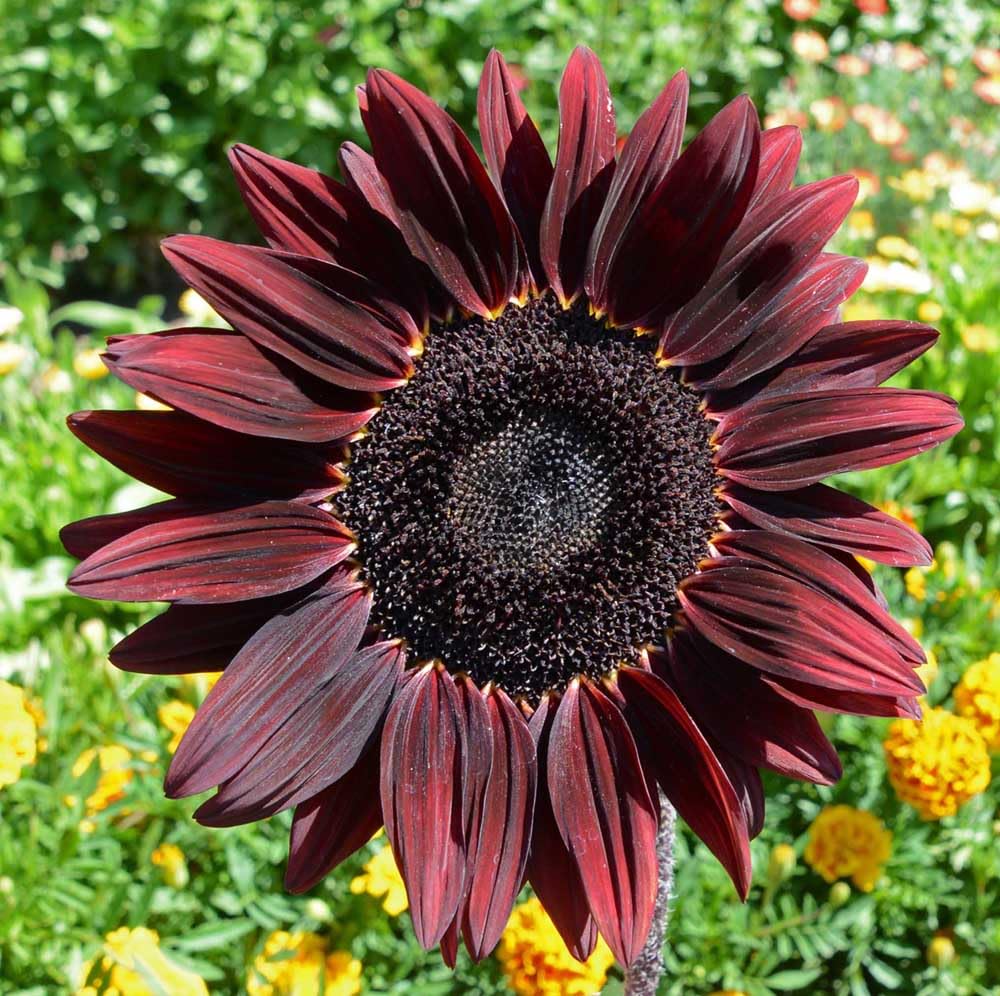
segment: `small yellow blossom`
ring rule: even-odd
[[[158,933],[143,927],[130,928],[122,927],[106,935],[102,957],[85,966],[82,985],[77,991],[76,996],[155,996],[208,996],[207,986],[199,976],[171,961],[160,949]]]
[[[866,209],[862,209],[851,212],[847,219],[847,227],[851,234],[860,238],[872,238],[875,234],[875,220],[872,212]]]
[[[891,784],[900,800],[914,807],[924,819],[935,819],[954,814],[962,804],[986,789],[990,780],[990,760],[986,743],[971,720],[953,714],[940,708],[926,710],[922,721],[899,719],[891,724],[883,745]]]
[[[177,749],[183,736],[194,717],[196,710],[194,706],[189,703],[175,699],[161,705],[158,709],[157,714],[161,724],[172,736],[168,746],[168,751],[173,754]]]
[[[166,885],[179,889],[186,887],[189,879],[186,862],[183,852],[177,845],[170,843],[163,843],[152,852],[151,859],[153,865],[160,868]]]
[[[921,302],[917,309],[917,315],[920,321],[932,324],[937,322],[943,317],[944,311],[943,307],[937,302],[930,300],[926,300]]]
[[[383,909],[392,916],[398,916],[408,908],[408,899],[404,883],[389,845],[385,845],[371,858],[365,863],[363,873],[352,880],[350,884],[350,891],[354,894],[366,893],[376,898],[384,895]]]
[[[916,668],[916,673],[921,680],[925,688],[929,690],[937,676],[939,671],[939,663],[936,655],[932,649],[925,649],[926,658],[925,663]],[[925,699],[921,696],[920,700],[923,704]]]
[[[954,962],[956,955],[954,944],[951,938],[944,934],[936,934],[928,945],[926,952],[926,957],[928,964],[935,968],[946,968]]]
[[[339,950],[328,953],[323,939],[316,934],[305,932],[290,932],[279,930],[269,936],[260,955],[256,958],[247,978],[246,989],[248,996],[353,996],[361,991],[362,964],[348,952]]]
[[[951,229],[954,234],[960,237],[965,237],[972,231],[972,223],[968,218],[962,217],[957,217],[952,220]]]
[[[53,394],[66,394],[72,390],[73,382],[68,372],[55,365],[50,365],[38,376],[37,387],[42,391]]]
[[[24,361],[28,354],[28,350],[23,346],[17,343],[11,342],[0,342],[0,376],[4,376],[13,372]]]
[[[883,317],[883,312],[874,299],[866,295],[857,295],[844,304],[842,311],[843,321],[848,322],[852,321],[873,320]]]
[[[606,980],[608,970],[614,962],[614,957],[604,941],[599,938],[595,950],[585,963],[578,962],[568,951],[557,930],[537,898],[533,897],[514,908],[499,945],[497,955],[511,989],[520,996],[589,996],[600,991]]]
[[[813,30],[798,30],[792,33],[791,42],[792,51],[806,62],[817,63],[824,61],[829,56],[829,48],[824,36]]]
[[[147,395],[140,392],[136,392],[134,402],[137,409],[145,411],[167,411],[171,410],[170,406],[166,405]]]
[[[24,317],[23,312],[16,307],[10,306],[0,306],[0,337],[14,331],[18,328]]]
[[[898,178],[893,177],[888,179],[889,186],[901,192],[909,199],[915,202],[927,202],[933,199],[937,186],[935,179],[927,170],[911,169],[906,171]]]
[[[81,779],[96,758],[99,764],[100,774],[97,785],[85,802],[86,811],[91,815],[101,811],[125,797],[127,787],[133,778],[133,772],[130,766],[132,756],[129,750],[121,745],[108,745],[96,749],[90,748],[81,753],[74,764],[72,770],[73,777]]]
[[[780,843],[772,849],[769,859],[767,875],[768,882],[771,887],[775,887],[788,878],[793,872],[797,862],[797,856],[793,847],[786,843]]]
[[[876,249],[882,256],[892,259],[902,259],[914,264],[919,263],[920,255],[917,249],[900,236],[892,235],[879,237],[876,243]]]
[[[91,380],[100,379],[108,375],[109,371],[101,359],[101,350],[92,348],[83,350],[75,355],[73,362],[73,367],[78,376]]]
[[[845,805],[835,805],[824,808],[809,828],[809,840],[804,855],[805,861],[829,883],[849,876],[861,891],[871,891],[881,873],[882,866],[891,854],[892,835],[872,813]]]
[[[918,601],[924,601],[927,596],[926,577],[928,568],[916,567],[912,567],[905,572],[904,579],[905,586],[908,593],[911,597]]]
[[[897,291],[905,293],[925,295],[931,290],[932,284],[930,276],[926,273],[897,259],[887,261],[879,256],[867,258],[868,268],[862,287],[867,293],[877,293],[885,291]]]
[[[993,652],[986,658],[971,665],[962,677],[954,692],[956,713],[973,723],[991,751],[1000,751],[1000,652]]]
[[[197,696],[198,700],[203,700],[222,676],[223,671],[215,671],[213,672],[202,672],[186,674],[182,676],[184,683],[192,688]]]
[[[994,191],[989,185],[978,182],[967,177],[963,177],[955,180],[948,189],[948,196],[949,202],[953,209],[966,216],[974,217],[986,212],[994,195]]]
[[[969,351],[976,352],[992,353],[1000,351],[1000,336],[995,329],[990,328],[983,324],[975,323],[965,326],[960,333],[962,342]]]
[[[4,680],[0,680],[0,788],[18,782],[23,768],[35,762],[38,748],[38,730],[39,724],[23,689]]]
[[[836,97],[824,97],[811,102],[809,110],[819,130],[831,133],[840,131],[847,125],[849,118],[848,110],[842,98]]]

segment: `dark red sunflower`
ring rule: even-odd
[[[478,97],[485,166],[450,116],[393,73],[373,70],[359,94],[373,153],[342,146],[342,182],[240,145],[230,153],[239,187],[269,247],[233,245],[193,236],[168,238],[163,249],[176,270],[233,325],[233,331],[197,328],[110,339],[106,362],[119,378],[176,410],[77,413],[69,425],[87,445],[137,478],[175,497],[150,508],[85,520],[64,530],[66,548],[82,559],[69,587],[90,597],[173,603],[110,652],[125,670],[164,674],[225,669],[178,748],[165,785],[170,797],[219,789],[195,814],[207,826],[239,825],[295,806],[287,887],[306,891],[384,824],[408,890],[417,938],[455,960],[459,933],[476,960],[492,950],[527,877],[577,958],[586,958],[599,931],[625,965],[641,950],[655,905],[658,786],[747,894],[750,840],[764,821],[760,768],[828,785],[841,767],[812,710],[881,716],[918,715],[920,647],[892,618],[858,556],[894,566],[930,563],[928,544],[903,523],[819,481],[828,475],[901,461],[952,436],[962,424],[952,400],[940,394],[878,386],[935,342],[935,330],[911,322],[837,322],[838,309],[863,279],[863,262],[822,251],[856,198],[850,176],[792,187],[801,141],[794,127],[762,131],[746,97],[728,104],[682,152],[688,79],[675,75],[617,151],[613,105],[598,58],[578,48],[560,84],[561,127],[554,167],[498,53],[488,57]]]

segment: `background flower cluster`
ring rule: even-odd
[[[895,379],[899,385],[943,390],[958,398],[968,428],[949,445],[899,467],[842,479],[843,486],[917,526],[935,546],[934,564],[907,572],[869,564],[895,613],[927,650],[925,722],[821,717],[844,759],[844,780],[828,789],[768,778],[768,826],[753,846],[756,881],[744,906],[704,846],[681,830],[663,993],[991,995],[1000,981],[1000,593],[1000,165],[1000,10],[988,0],[780,0],[488,3],[477,0],[322,0],[305,10],[291,0],[53,0],[45,5],[11,0],[0,46],[0,569],[0,986],[12,994],[278,994],[621,993],[621,974],[603,943],[585,966],[570,959],[538,903],[525,890],[495,956],[477,968],[460,959],[455,976],[415,944],[406,916],[407,897],[383,835],[307,895],[293,898],[281,889],[289,814],[260,825],[209,832],[190,820],[196,803],[164,800],[160,785],[167,763],[215,675],[149,679],[110,668],[106,648],[152,613],[150,606],[84,603],[63,588],[71,564],[58,543],[59,526],[86,513],[121,511],[157,498],[81,447],[62,426],[65,411],[157,405],[108,378],[99,353],[106,335],[221,322],[193,292],[181,293],[158,261],[154,242],[166,232],[188,230],[251,240],[223,150],[237,139],[332,172],[337,143],[360,133],[352,90],[368,64],[385,65],[425,87],[471,128],[477,72],[490,45],[504,50],[547,137],[554,141],[554,85],[570,47],[584,41],[600,51],[626,125],[681,64],[693,76],[693,127],[735,93],[749,89],[767,125],[797,123],[806,133],[801,180],[853,171],[863,192],[835,247],[868,260],[868,276],[844,318],[910,317],[941,328],[941,344]]]

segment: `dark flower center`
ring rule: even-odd
[[[511,306],[495,321],[471,319],[432,330],[412,381],[390,395],[353,452],[349,486],[337,499],[339,511],[360,539],[360,558],[374,593],[374,620],[390,635],[407,639],[413,660],[440,658],[452,672],[465,671],[480,683],[490,681],[533,702],[549,688],[562,688],[578,673],[596,677],[635,659],[644,644],[660,640],[676,606],[676,587],[706,553],[718,510],[708,422],[699,410],[699,398],[671,371],[656,367],[651,342],[604,326],[580,305],[564,312],[550,294],[519,308]]]

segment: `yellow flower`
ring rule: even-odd
[[[71,377],[66,371],[55,365],[50,365],[40,374],[36,386],[45,392],[53,394],[62,394],[69,393],[72,389],[73,383]]]
[[[166,992],[173,996],[208,996],[207,985],[198,975],[175,964],[160,950],[158,933],[143,927],[129,928],[121,927],[106,936],[102,956],[86,965],[83,974],[84,983],[77,991],[76,996],[95,996],[99,993],[109,996],[163,996]],[[96,985],[86,984],[89,977]]]
[[[385,845],[365,864],[363,873],[352,880],[350,884],[350,891],[354,894],[366,893],[376,898],[384,896],[383,909],[392,916],[398,916],[408,908],[408,899],[404,883],[397,866],[390,845]]]
[[[908,569],[904,575],[904,581],[908,594],[913,598],[919,601],[924,601],[927,595],[926,584],[926,575],[928,568],[914,567]]]
[[[186,887],[189,878],[185,858],[182,851],[177,845],[170,843],[160,844],[152,853],[151,860],[154,865],[160,868],[165,882],[171,887],[179,889]]]
[[[28,350],[20,344],[11,342],[2,342],[0,345],[0,376],[4,376],[13,372],[24,360],[28,354]]]
[[[974,724],[990,750],[1000,752],[1000,652],[993,652],[988,657],[973,664],[967,669],[954,692],[956,713]]]
[[[21,688],[6,681],[0,681],[0,788],[19,781],[23,767],[35,763],[38,747],[38,729],[40,724],[37,720],[32,707]]]
[[[75,355],[73,362],[73,367],[78,376],[91,380],[100,379],[108,375],[109,371],[102,361],[100,350],[92,348],[83,350]]]
[[[769,859],[767,877],[769,885],[776,886],[787,879],[793,872],[798,859],[793,847],[786,843],[780,843],[772,849]]]
[[[842,314],[844,322],[879,319],[883,316],[882,311],[872,298],[865,295],[857,295],[843,305]]]
[[[964,215],[973,217],[983,213],[987,210],[994,195],[992,188],[985,184],[979,183],[966,176],[955,180],[949,188],[948,193],[949,201],[953,209]]]
[[[168,745],[168,751],[173,754],[177,749],[183,736],[194,717],[196,710],[194,706],[189,703],[179,700],[172,700],[158,707],[157,713],[160,723],[173,735]]]
[[[926,658],[925,663],[916,668],[916,673],[924,685],[925,689],[929,689],[937,676],[939,669],[939,664],[936,655],[932,649],[925,649]],[[923,695],[920,699],[921,703],[925,702]]]
[[[0,336],[5,335],[17,329],[24,318],[23,312],[18,308],[11,306],[0,306]]]
[[[912,263],[917,263],[920,259],[920,255],[917,249],[900,236],[892,235],[879,237],[876,243],[876,249],[882,256],[892,259],[902,259]]]
[[[805,861],[829,883],[849,876],[861,891],[871,891],[881,873],[882,866],[891,854],[892,835],[873,814],[845,805],[824,807],[809,829],[809,841],[804,853]]]
[[[960,217],[952,219],[951,229],[954,234],[960,237],[967,236],[972,229],[972,223],[968,218]]]
[[[940,320],[944,313],[943,307],[937,302],[930,300],[925,300],[918,305],[917,316],[921,321],[932,324]]]
[[[863,289],[871,294],[886,291],[897,291],[907,293],[924,295],[930,291],[932,286],[931,278],[927,273],[899,260],[886,261],[885,259],[876,256],[867,258],[868,270],[863,282]]]
[[[246,989],[249,996],[353,996],[361,991],[361,962],[345,951],[328,952],[321,936],[311,933],[278,930],[269,935],[262,952],[256,959],[247,979]]]
[[[96,758],[101,772],[97,785],[85,803],[86,812],[92,815],[125,797],[127,787],[134,775],[130,765],[132,756],[129,750],[121,745],[108,745],[96,749],[90,748],[81,753],[74,764],[72,770],[73,777],[81,778]]]
[[[203,700],[222,676],[223,671],[215,671],[213,672],[202,672],[186,674],[182,676],[183,683],[193,688],[198,700]]]
[[[1000,337],[996,330],[989,328],[983,324],[975,323],[964,327],[960,334],[963,343],[968,350],[975,352],[993,353],[1000,350]]]
[[[585,963],[580,963],[570,955],[556,929],[538,899],[534,897],[514,908],[497,950],[497,955],[510,987],[520,996],[591,996],[601,990],[614,957],[604,941],[600,937],[594,951]]]
[[[134,402],[137,408],[144,411],[167,411],[172,410],[170,407],[141,392],[136,392]]]
[[[944,968],[952,964],[955,959],[956,953],[953,941],[946,934],[936,934],[928,945],[926,952],[926,957],[928,964],[935,968]]]
[[[875,221],[872,212],[866,209],[859,209],[851,212],[847,219],[847,226],[852,235],[862,238],[870,238],[874,236],[875,232]]]
[[[898,190],[911,200],[917,202],[927,202],[933,198],[937,185],[933,176],[924,170],[911,169],[906,171],[898,178],[889,178],[887,182],[893,188]]]
[[[815,63],[821,62],[829,56],[829,48],[824,36],[813,30],[797,30],[791,36],[791,46],[793,51],[806,62]]]
[[[903,719],[892,722],[883,745],[891,784],[900,800],[914,807],[924,819],[935,819],[954,814],[962,804],[986,789],[990,780],[990,761],[986,743],[972,721],[939,708],[926,710],[922,721]]]

